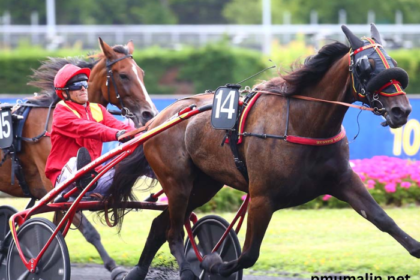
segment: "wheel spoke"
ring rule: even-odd
[[[222,245],[220,249],[220,253],[219,253],[223,260],[224,259],[225,261],[225,257],[229,257],[230,253],[233,253],[231,249],[235,250],[232,247],[233,245],[230,234],[228,234]]]
[[[25,271],[21,274],[17,280],[24,280],[28,278],[26,277],[30,274],[29,270],[25,269]]]
[[[2,265],[6,265],[7,263],[6,255],[4,254],[0,254],[0,264]]]
[[[25,257],[25,258],[29,259],[29,260],[34,258],[34,256],[32,252],[30,250],[26,245],[27,244],[21,243],[20,244],[21,248],[23,253]],[[19,254],[17,248],[18,247],[14,247],[16,248],[16,252],[18,255],[19,257]]]
[[[211,238],[209,232],[206,230],[207,226],[205,225],[203,225],[201,229],[197,232],[197,237],[199,241],[199,244],[198,244],[202,249],[202,253],[205,255],[211,253],[212,249]]]
[[[207,232],[209,246],[211,247],[208,253],[212,253],[211,252],[216,244],[217,244],[217,241],[213,240],[215,239],[214,237],[213,228],[210,223],[204,226],[206,227],[203,227],[203,230]]]
[[[56,242],[54,242],[49,245],[54,248],[51,253],[50,255],[47,249],[47,251],[44,255],[43,258],[47,257],[47,255],[49,256],[48,258],[42,266],[43,271],[48,270],[60,260],[60,258],[56,258],[54,257],[58,254],[59,255],[61,251],[60,249],[61,249],[58,243]]]
[[[36,249],[38,253],[42,250],[42,241],[43,241],[41,237],[42,237],[42,228],[38,227],[39,226],[34,226],[34,232],[36,243]]]

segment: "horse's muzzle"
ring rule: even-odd
[[[137,118],[138,118],[139,125],[142,126],[146,125],[147,122],[153,118],[156,114],[152,111],[147,110],[143,110]]]
[[[387,110],[386,116],[385,116],[387,124],[392,128],[398,128],[402,126],[407,123],[408,117],[412,110],[411,104],[407,106],[395,106]]]

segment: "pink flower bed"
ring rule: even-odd
[[[372,188],[375,184],[377,182],[385,184],[385,190],[388,192],[395,192],[397,186],[405,188],[409,188],[415,184],[416,188],[420,183],[420,162],[384,156],[377,156],[370,159],[356,160],[352,160],[350,161],[355,172],[360,176],[361,180],[365,183],[368,188]],[[369,178],[369,180],[365,179]]]
[[[393,203],[398,199],[402,200],[404,196],[408,197],[403,193],[417,193],[418,191],[412,188],[419,189],[420,183],[420,161],[416,161],[384,156],[376,156],[370,159],[352,160],[349,162],[353,169],[358,175],[372,195],[380,192],[385,192],[384,194],[389,201],[390,196]],[[329,200],[331,196],[326,195],[322,198],[325,201]],[[396,204],[401,204],[401,200],[400,202]],[[398,193],[398,195],[393,193]]]

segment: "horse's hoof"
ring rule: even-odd
[[[409,252],[411,255],[417,258],[420,258],[420,249],[415,249],[417,250],[413,250]]]
[[[183,280],[193,280],[198,279],[194,273],[192,269],[190,264],[188,262],[184,262],[181,266],[180,271],[180,279]]]
[[[219,268],[223,261],[220,256],[217,252],[215,252],[205,256],[201,264],[200,263],[200,267],[211,274],[219,274]]]
[[[112,271],[111,275],[111,279],[114,280],[138,280],[145,279],[147,272],[146,273],[142,272],[141,268],[137,266],[136,266],[128,272],[124,268],[120,267],[118,267]]]
[[[105,263],[104,262],[104,267],[110,272],[111,272],[116,269],[119,268],[116,264],[114,260],[111,259],[109,262]]]
[[[128,271],[121,267],[115,267],[111,272],[111,279],[114,280],[123,280],[124,278],[128,273]]]
[[[180,279],[183,280],[193,280],[198,279],[195,275],[191,269],[183,269],[185,270],[181,271]]]

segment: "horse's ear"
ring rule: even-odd
[[[364,44],[362,40],[361,40],[348,29],[347,26],[343,25],[342,24],[342,29],[350,43],[352,49],[354,50],[359,48],[363,46]]]
[[[375,25],[376,24],[371,23],[371,36],[378,44],[382,44],[382,39],[380,34]]]
[[[134,45],[131,39],[127,44],[126,47],[127,45],[128,52],[129,54],[133,54],[134,50]]]
[[[98,37],[100,47],[102,51],[106,58],[109,58],[107,59],[111,60],[115,58],[115,54],[112,48],[107,44],[99,37],[99,39]]]

